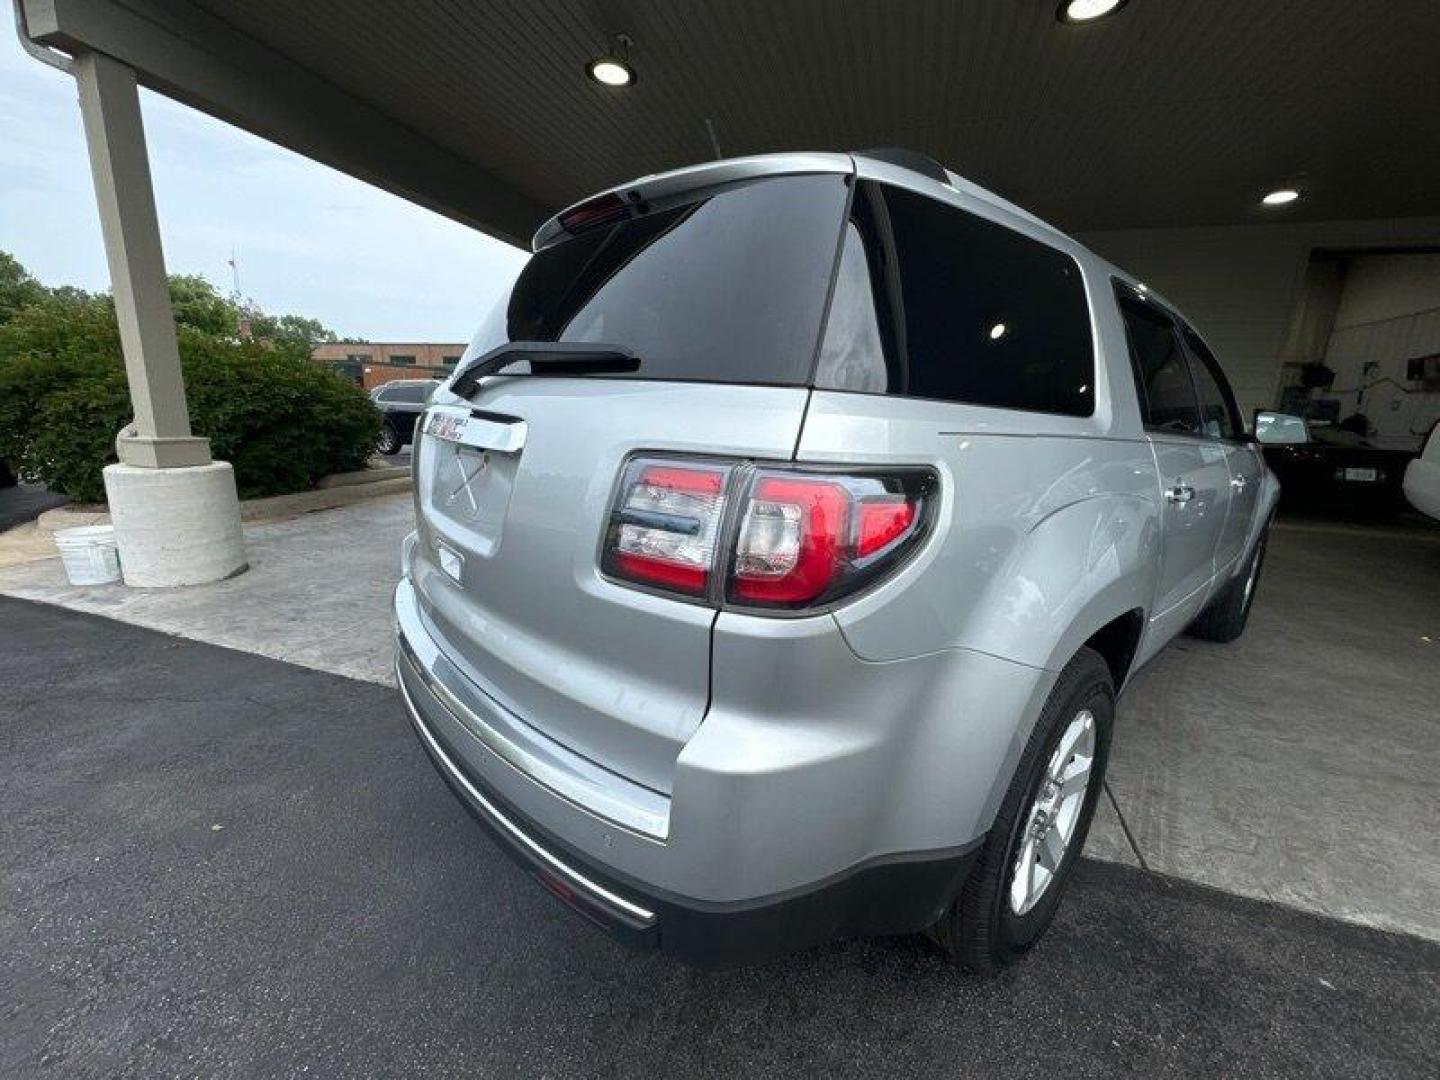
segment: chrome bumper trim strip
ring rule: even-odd
[[[444,771],[463,791],[488,821],[569,885],[596,903],[613,908],[646,927],[657,922],[654,913],[618,895],[579,872],[535,840],[499,809],[465,776],[427,727],[404,682],[397,657],[397,681],[413,726]]]
[[[463,678],[431,639],[419,617],[412,586],[402,581],[396,592],[396,650],[418,682],[463,727],[485,747],[523,775],[592,816],[653,843],[665,843],[669,829],[670,800],[666,796],[634,783],[559,745],[493,703],[496,713],[493,719],[482,715],[461,697],[461,689],[447,685],[440,672],[448,667],[455,677]],[[484,698],[484,690],[475,687],[477,699]]]

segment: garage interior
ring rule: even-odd
[[[1429,0],[1132,2],[1093,26],[1061,23],[1053,0],[837,4],[720,0],[685,11],[665,2],[393,5],[374,0],[19,0],[32,41],[71,54],[98,52],[133,70],[140,84],[501,239],[526,246],[534,227],[561,206],[629,178],[716,157],[784,150],[906,145],[1060,226],[1173,301],[1210,341],[1245,411],[1298,408],[1322,423],[1363,415],[1377,444],[1414,453],[1440,415],[1440,28]],[[1248,634],[1230,647],[1179,639],[1138,675],[1120,704],[1105,809],[1097,818],[1089,855],[1363,925],[1440,941],[1440,799],[1440,525],[1414,513],[1363,521],[1307,512],[1278,520]],[[316,556],[345,545],[320,519],[251,533],[251,574],[189,593],[116,595],[70,588],[33,566],[0,570],[0,590],[325,670],[385,681],[389,623],[356,618],[356,610],[384,610],[408,506],[369,522],[374,543],[342,565]],[[637,81],[620,92],[587,79],[584,67],[625,34]],[[1282,207],[1261,202],[1279,187],[1301,193]],[[1303,371],[1320,363],[1334,377],[1308,386]],[[284,569],[316,567],[286,583]]]

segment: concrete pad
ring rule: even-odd
[[[413,504],[406,493],[365,501],[342,510],[323,511],[280,522],[244,527],[250,571],[232,579],[180,590],[144,590],[116,585],[77,587],[67,584],[58,559],[0,569],[0,593],[57,604],[170,633],[374,682],[392,684],[390,595],[399,577],[399,548],[402,537],[413,528]]]
[[[1276,526],[1249,628],[1239,642],[1226,646],[1180,638],[1139,674],[1120,704],[1108,781],[1148,867],[1245,895],[1272,900],[1374,926],[1440,938],[1440,661],[1440,532],[1419,535],[1382,529],[1288,528]]]
[[[1097,806],[1083,853],[1088,858],[1125,864],[1134,867],[1141,866],[1136,850],[1125,832],[1118,811],[1107,786]]]
[[[36,522],[32,521],[8,529],[0,534],[0,568],[18,565],[59,559],[53,533],[40,529]]]

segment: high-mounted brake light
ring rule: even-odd
[[[618,194],[608,193],[596,197],[570,209],[560,216],[559,223],[566,231],[573,234],[598,225],[624,217],[627,213],[627,204]]]
[[[856,592],[899,567],[925,534],[937,481],[933,471],[921,469],[850,473],[755,467],[722,463],[642,457],[628,464],[612,511],[603,556],[604,569],[613,577],[657,589],[753,609],[801,611],[829,604]],[[735,515],[725,517],[727,492],[733,486],[742,504]],[[724,581],[715,581],[715,570],[726,569]]]

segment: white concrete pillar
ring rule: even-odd
[[[120,465],[105,469],[105,482],[126,584],[153,586],[195,584],[230,576],[246,566],[232,469],[226,463],[212,463],[208,440],[191,433],[134,71],[105,55],[82,52],[73,62],[135,421],[116,437]]]

